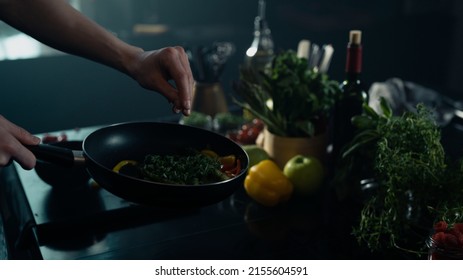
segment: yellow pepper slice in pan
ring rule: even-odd
[[[126,165],[137,165],[137,161],[131,160],[124,160],[120,161],[116,166],[114,166],[112,170],[117,173],[119,173],[119,172],[122,168],[123,167]]]
[[[246,191],[249,196],[259,203],[266,206],[274,206],[287,201],[291,197],[293,190],[293,186],[290,180],[283,174],[282,170],[278,167],[274,161],[266,159],[251,167],[248,174],[245,179],[244,185]]]
[[[202,151],[201,149],[201,153],[209,157],[214,159],[219,157],[217,153],[211,150],[207,149],[203,149]]]

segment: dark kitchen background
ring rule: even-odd
[[[333,79],[342,81],[346,46],[349,29],[361,29],[363,33],[364,53],[363,78],[367,87],[373,83],[395,77],[420,84],[461,100],[461,81],[463,77],[463,2],[456,0],[348,0],[267,0],[267,20],[271,29],[276,49],[297,49],[298,42],[304,38],[318,44],[332,44],[335,50],[329,74]],[[56,52],[38,43],[0,22],[0,114],[34,133],[136,120],[156,119],[172,115],[169,104],[159,95],[148,92],[128,77],[116,71],[84,59]],[[231,83],[238,78],[238,68],[253,39],[254,18],[257,14],[257,0],[94,0],[76,0],[68,2],[124,40],[148,50],[170,45],[181,45],[187,48],[210,45],[216,42],[232,42],[237,49],[227,63],[221,80],[230,104]]]

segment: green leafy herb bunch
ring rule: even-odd
[[[242,100],[235,99],[236,103],[264,122],[270,132],[280,136],[299,137],[310,137],[325,132],[328,118],[339,92],[339,82],[329,79],[328,75],[309,68],[307,59],[298,57],[292,49],[281,52],[276,55],[270,68],[263,72],[257,74],[249,69],[242,67],[240,71],[240,80],[233,87]]]
[[[416,112],[407,112],[400,116],[394,116],[389,106],[385,100],[381,98],[380,102],[383,113],[379,114],[365,104],[363,115],[354,117],[352,121],[358,130],[353,140],[345,147],[341,166],[338,171],[338,179],[346,179],[351,174],[358,174],[356,170],[359,157],[367,164],[372,165],[372,174],[378,184],[377,189],[364,201],[358,225],[354,227],[353,233],[360,243],[366,244],[372,251],[389,248],[397,248],[410,251],[415,251],[419,246],[424,244],[433,222],[457,217],[462,214],[463,196],[463,166],[460,161],[456,163],[449,162],[441,142],[441,135],[439,127],[435,123],[432,111],[420,103],[416,108]]]

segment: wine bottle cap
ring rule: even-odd
[[[361,38],[362,32],[359,30],[352,30],[350,31],[349,42],[351,44],[360,45],[361,43]]]

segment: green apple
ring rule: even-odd
[[[293,184],[295,191],[301,194],[310,194],[316,191],[321,185],[323,181],[324,177],[324,168],[320,160],[315,157],[310,156],[296,155],[287,162],[284,167],[283,172]]]
[[[262,148],[256,145],[243,145],[242,147],[243,149],[247,154],[249,158],[249,168],[263,160],[267,159],[271,158],[270,157],[266,151]]]

